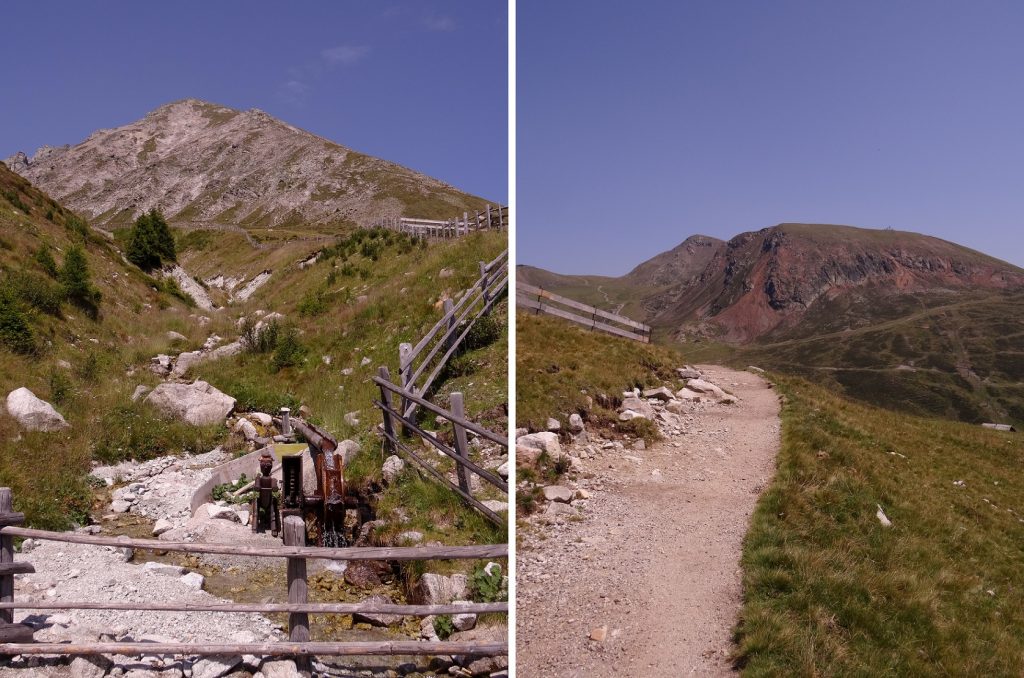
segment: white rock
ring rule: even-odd
[[[143,569],[148,572],[162,575],[179,576],[183,575],[187,570],[183,567],[159,562],[149,561],[144,564]]]
[[[28,388],[22,387],[8,393],[6,400],[6,405],[8,413],[17,420],[20,425],[30,431],[56,431],[70,426],[61,415],[47,402],[38,398]]]
[[[128,512],[131,507],[130,503],[126,501],[118,499],[119,500],[114,500],[111,504],[111,511],[114,513],[124,513]]]
[[[507,480],[509,476],[509,462],[507,461],[501,464],[496,470],[499,476]]]
[[[886,515],[880,505],[877,505],[878,509],[876,513],[876,516],[882,526],[887,528],[892,526],[892,522],[890,520]]]
[[[205,357],[201,351],[181,352],[175,361],[174,366],[170,373],[170,377],[177,379],[182,377],[193,367],[202,362]]]
[[[197,572],[190,572],[180,577],[180,581],[190,588],[198,590],[202,590],[205,582],[205,577]]]
[[[486,507],[495,513],[506,512],[508,511],[509,506],[507,502],[496,500],[487,500],[480,502]]]
[[[174,527],[166,518],[161,518],[156,521],[153,528],[152,533],[154,536],[158,536],[170,530]]]
[[[237,422],[233,430],[242,434],[246,441],[250,441],[254,440],[258,437],[258,433],[253,423],[244,418],[240,418]]]
[[[554,461],[563,456],[557,433],[549,432],[540,432],[521,436],[516,441],[517,446],[522,446],[543,451],[547,453]]]
[[[251,412],[246,415],[249,419],[255,423],[265,427],[270,427],[273,423],[272,415],[260,412]]]
[[[360,365],[363,366],[369,365],[372,361],[369,357],[363,357],[361,361],[360,360]]]
[[[396,538],[396,544],[401,545],[411,545],[420,543],[423,539],[424,536],[422,532],[410,530],[398,534]]]
[[[477,620],[477,615],[473,613],[452,614],[452,620],[454,628],[458,631],[468,631],[475,627]],[[468,606],[472,604],[472,601],[468,601],[456,600],[452,604]]]
[[[416,598],[428,605],[438,605],[447,604],[454,600],[466,598],[468,592],[467,577],[463,574],[454,574],[450,576],[446,576],[433,573],[425,573],[421,577],[415,589]]]
[[[187,337],[177,332],[172,330],[167,332],[166,335],[167,340],[172,342],[177,341],[187,341]]]
[[[176,417],[196,426],[203,426],[222,423],[235,407],[235,400],[204,381],[197,381],[191,384],[173,383],[169,382],[158,385],[144,400],[167,415]]]
[[[556,486],[547,486],[543,488],[543,493],[546,501],[568,503],[573,499],[573,491],[568,487],[554,485]]]
[[[139,384],[141,385],[137,385],[131,397],[132,401],[135,402],[146,395],[151,389],[147,386]]]
[[[240,656],[230,657],[220,655],[203,658],[195,662],[192,667],[192,678],[219,678],[234,670],[232,669],[243,661]]]
[[[221,519],[236,522],[240,521],[238,514],[232,507],[226,506],[218,506],[214,504],[207,504],[207,513],[211,519]]]
[[[557,419],[553,418],[549,418],[546,423],[546,430],[552,432],[559,431],[561,427],[560,423]]]
[[[262,664],[260,670],[266,678],[301,678],[302,674],[297,669],[295,662],[291,660],[269,659]]]
[[[351,426],[358,426],[360,422],[359,421],[358,416],[359,412],[357,411],[346,413],[343,418],[346,423]]]
[[[76,657],[72,660],[70,666],[70,674],[72,678],[102,678],[105,674],[112,664],[111,660],[102,655]]]
[[[382,467],[382,474],[386,483],[391,484],[396,480],[405,467],[405,461],[396,455],[392,455],[386,459]]]
[[[572,432],[577,433],[584,431],[584,423],[582,418],[579,414],[574,412],[570,415],[569,420],[569,427]]]

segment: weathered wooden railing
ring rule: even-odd
[[[516,305],[525,308],[533,310],[538,314],[543,313],[559,317],[595,330],[605,332],[644,343],[649,343],[651,330],[649,326],[619,315],[599,309],[522,282],[516,281]],[[584,316],[572,311],[583,311]]]
[[[285,547],[276,547],[192,543],[61,533],[16,527],[24,521],[24,515],[12,511],[11,491],[0,487],[0,656],[24,654],[77,655],[240,655],[307,657],[317,655],[507,655],[508,642],[434,642],[406,641],[358,642],[309,642],[309,615],[366,613],[417,616],[444,614],[508,612],[508,603],[474,603],[470,605],[406,605],[363,603],[308,603],[307,596],[306,560],[389,560],[486,559],[507,557],[508,545],[319,548],[302,546],[304,526],[300,517],[290,516],[284,522]],[[14,602],[14,574],[35,572],[31,563],[14,561],[13,539],[17,537],[100,546],[124,547],[186,553],[287,558],[289,603],[190,603],[68,601]],[[146,642],[34,643],[32,627],[13,623],[15,608],[39,610],[71,609],[242,613],[289,613],[289,641],[261,643],[152,643]]]
[[[446,410],[391,382],[388,368],[382,366],[374,380],[380,388],[381,399],[374,403],[382,412],[385,447],[392,454],[401,453],[415,462],[497,525],[503,525],[506,521],[471,494],[470,472],[477,474],[480,478],[508,495],[508,485],[500,476],[481,467],[469,459],[468,431],[497,444],[507,451],[509,446],[507,435],[493,432],[466,419],[462,394],[457,392],[450,394],[451,411]],[[453,430],[454,447],[450,447],[422,429],[409,413],[403,414],[403,406],[395,407],[394,399],[402,403],[412,402],[450,422]],[[439,451],[455,461],[458,484],[454,483],[406,444],[398,433],[399,427],[408,433],[417,435]]]
[[[430,388],[479,318],[488,314],[508,287],[508,249],[488,263],[480,262],[480,277],[462,296],[457,302],[446,300],[443,305],[444,314],[437,322],[415,345],[404,343],[399,344],[399,386],[418,395],[428,394]],[[405,401],[402,410],[405,416],[411,416],[417,408],[415,401]]]
[[[483,211],[476,211],[472,214],[464,212],[462,216],[446,220],[435,220],[404,217],[384,217],[375,222],[373,226],[424,237],[443,239],[457,238],[480,230],[505,230],[508,226],[508,206],[492,206],[488,204]]]

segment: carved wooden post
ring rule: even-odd
[[[290,414],[290,409],[286,407],[282,407],[280,410],[282,431],[281,431],[282,435],[291,435]]]
[[[306,558],[302,557],[288,557],[287,562],[288,596],[288,602],[294,604],[307,604]],[[305,524],[300,516],[288,516],[284,521],[284,545],[289,546],[305,546]],[[309,626],[308,613],[289,613],[289,637],[292,642],[307,642],[309,638]]]
[[[383,420],[383,429],[385,433],[384,447],[390,455],[395,453],[395,445],[393,439],[395,436],[395,431],[391,413],[388,409],[382,410]],[[382,385],[380,386],[381,402],[388,408],[393,407],[393,400],[391,392]],[[380,366],[378,373],[379,377],[389,382],[391,381],[389,371],[386,366]]]
[[[468,459],[468,443],[465,429],[458,422],[452,421],[455,440],[455,450],[462,459]],[[460,419],[464,419],[464,406],[462,393],[458,392],[453,392],[450,396],[451,412]],[[458,462],[457,467],[457,473],[460,489],[467,494],[470,492],[470,473],[469,469]]]

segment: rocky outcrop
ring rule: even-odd
[[[191,384],[173,383],[169,382],[158,385],[144,400],[166,415],[175,417],[196,426],[204,426],[222,424],[235,407],[235,400],[204,381],[197,381]]]
[[[6,399],[6,407],[8,412],[24,428],[31,431],[56,431],[69,426],[61,414],[56,411],[51,404],[39,398],[27,388],[21,387],[9,393]]]

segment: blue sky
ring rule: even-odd
[[[521,0],[517,4],[518,61],[517,136],[518,261],[568,273],[621,274],[697,232],[722,238],[788,221],[896,228],[930,234],[1024,265],[1024,2],[919,1],[771,2],[736,1],[611,3]]]
[[[22,149],[31,155],[39,145],[77,143],[97,129],[123,125],[170,101],[193,97],[241,109],[256,108],[348,147],[408,166],[490,200],[507,201],[507,8],[504,2],[489,0],[382,2],[268,2],[263,0],[159,3],[108,0],[103,2],[24,2],[4,4],[4,32],[0,53],[5,66],[3,104],[0,108],[0,159]]]

